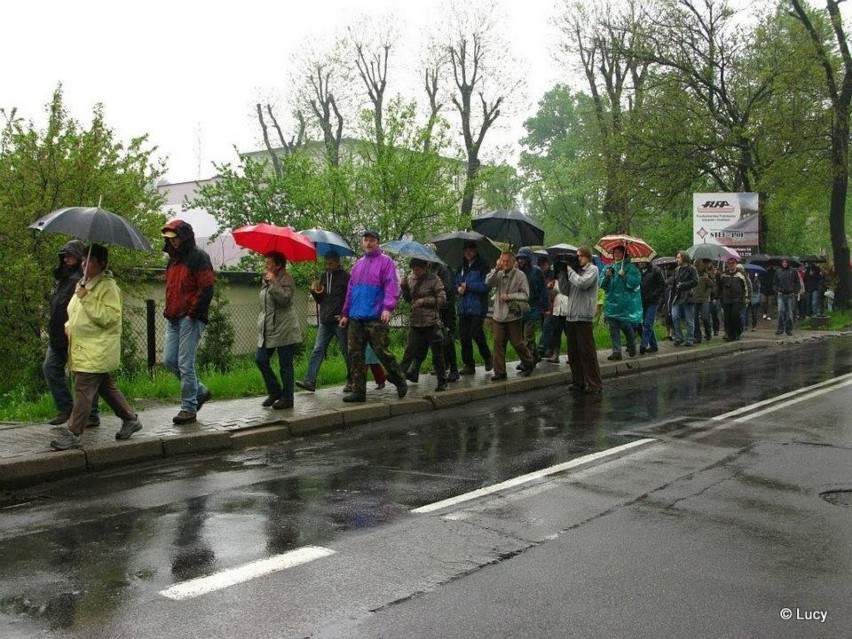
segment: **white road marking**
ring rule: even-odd
[[[843,387],[852,385],[852,378],[830,387],[812,391],[804,395],[772,406],[763,410],[741,417],[734,419],[735,422],[745,422],[761,416],[796,404],[826,394]]]
[[[711,421],[724,421],[741,414],[748,413],[763,406],[776,403],[787,398],[809,393],[813,390],[827,386],[837,384],[843,380],[852,379],[852,373],[848,374],[807,387],[802,388],[765,400],[713,417]]]
[[[211,575],[182,582],[159,592],[162,596],[175,600],[182,600],[192,598],[218,590],[262,576],[310,562],[320,558],[335,554],[334,550],[316,546],[306,546],[292,551],[219,572]]]
[[[624,454],[635,448],[644,446],[657,441],[653,439],[641,439],[627,444],[577,458],[573,460],[524,475],[496,484],[437,502],[419,507],[410,511],[417,514],[423,514],[450,507],[502,491],[515,488],[527,483],[599,460]]]

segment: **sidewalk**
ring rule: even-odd
[[[316,393],[297,392],[293,410],[274,410],[261,407],[262,397],[209,401],[199,414],[199,422],[184,426],[176,426],[171,422],[178,409],[177,404],[147,409],[139,413],[143,429],[127,441],[119,442],[113,437],[120,426],[120,419],[104,411],[101,427],[87,430],[83,436],[84,448],[61,452],[50,451],[49,442],[58,432],[48,424],[0,424],[0,488],[21,486],[116,465],[131,464],[170,456],[205,453],[232,448],[264,445],[289,438],[339,430],[392,417],[444,408],[511,393],[570,383],[572,376],[563,356],[559,365],[541,362],[530,377],[515,376],[515,362],[507,363],[508,381],[491,382],[490,375],[479,366],[475,375],[463,377],[446,391],[434,393],[435,379],[422,374],[420,384],[410,384],[407,398],[400,400],[392,383],[381,391],[374,391],[368,384],[368,398],[365,404],[344,404],[342,386],[317,389]],[[744,333],[742,341],[727,343],[718,338],[693,349],[676,348],[668,341],[660,343],[660,352],[614,362],[607,361],[609,349],[598,352],[602,376],[607,379],[746,350],[799,342],[833,333],[798,331],[791,337],[775,337],[773,323],[763,321],[758,331]]]

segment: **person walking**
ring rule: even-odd
[[[93,402],[99,394],[122,421],[121,427],[114,437],[118,440],[126,440],[143,428],[137,415],[116,385],[110,373],[120,367],[122,321],[122,309],[121,292],[111,273],[106,270],[108,263],[108,250],[101,245],[93,244],[81,262],[86,282],[78,282],[68,306],[68,319],[65,326],[69,342],[68,361],[75,378],[75,394],[67,428],[62,429],[60,436],[50,442],[51,449],[61,451],[82,447],[82,435],[87,424]]]
[[[402,371],[410,371],[409,366],[427,348],[431,350],[433,365],[437,379],[436,391],[445,391],[448,385],[443,350],[443,338],[440,311],[448,303],[442,280],[435,272],[429,270],[425,261],[414,258],[408,262],[413,274],[402,282],[402,296],[410,305],[409,327],[406,347],[400,365]]]
[[[738,269],[737,259],[730,257],[726,263],[726,269],[720,277],[720,289],[719,296],[722,303],[726,333],[725,340],[730,342],[739,340],[743,331],[742,320],[743,308],[750,296],[750,292],[744,273]]]
[[[789,259],[783,258],[781,264],[781,268],[776,271],[774,279],[774,288],[777,299],[777,305],[778,319],[776,335],[780,335],[786,332],[787,336],[793,334],[795,305],[798,297],[802,292],[802,282],[796,269],[791,267]]]
[[[313,349],[309,359],[304,379],[295,382],[296,386],[311,392],[316,391],[316,383],[320,368],[326,356],[328,347],[333,339],[337,339],[347,369],[347,382],[343,392],[352,392],[352,382],[348,351],[348,329],[339,325],[349,279],[349,273],[341,267],[339,254],[333,250],[329,250],[324,257],[325,270],[321,281],[315,278],[311,286],[310,292],[319,309],[317,332]]]
[[[622,360],[620,335],[623,331],[626,340],[626,349],[629,356],[634,358],[636,351],[634,325],[641,323],[641,296],[640,304],[636,304],[635,296],[640,296],[641,275],[637,267],[628,260],[624,246],[617,246],[612,249],[613,262],[607,265],[599,285],[605,292],[604,315],[608,323],[612,342],[612,353],[607,359],[614,361]]]
[[[264,257],[265,272],[260,292],[260,311],[258,319],[259,334],[255,362],[263,378],[267,392],[267,398],[262,402],[262,406],[277,409],[285,409],[294,407],[294,359],[297,346],[303,341],[297,313],[293,304],[295,285],[293,278],[286,271],[286,257],[279,252],[271,252]],[[271,357],[277,353],[278,358],[280,382],[271,368]]]
[[[396,386],[398,398],[404,398],[408,390],[406,379],[389,347],[389,325],[392,311],[396,308],[399,296],[399,285],[394,264],[391,258],[381,251],[379,232],[367,229],[362,234],[362,245],[365,254],[356,261],[351,273],[339,323],[340,328],[349,328],[348,341],[353,390],[342,397],[344,402],[366,402],[366,378],[365,347],[370,344],[380,362],[385,368],[388,380]]]
[[[514,254],[509,251],[503,251],[495,266],[486,277],[486,283],[496,291],[494,308],[492,316],[493,324],[493,361],[494,373],[491,378],[493,382],[507,379],[506,366],[506,344],[509,340],[521,360],[521,375],[529,376],[535,368],[535,358],[526,345],[522,325],[522,316],[529,306],[529,285],[526,277],[516,266]]]
[[[702,327],[704,331],[704,340],[711,341],[713,332],[711,317],[711,301],[717,285],[710,268],[709,260],[697,260],[695,265],[698,278],[698,282],[694,289],[694,340],[696,344],[701,343],[702,339]]]
[[[197,413],[212,394],[198,377],[196,369],[196,355],[201,338],[208,319],[209,307],[214,294],[215,275],[210,259],[206,252],[196,246],[192,225],[176,218],[164,226],[161,231],[169,259],[166,269],[166,290],[165,299],[166,337],[164,349],[164,364],[181,381],[181,409],[172,421],[179,426],[196,421]]]
[[[825,278],[820,267],[816,264],[811,264],[807,269],[805,273],[804,286],[808,310],[807,315],[812,316],[817,316],[822,314],[821,303],[821,299],[825,283]]]
[[[486,373],[492,369],[492,354],[484,334],[484,321],[487,315],[489,303],[488,296],[489,287],[485,280],[489,269],[482,258],[478,254],[475,241],[466,241],[463,245],[463,261],[456,273],[454,282],[457,292],[457,312],[462,363],[461,375],[471,375],[475,373],[475,364],[473,356],[473,344],[476,344],[480,355],[484,361]]]
[[[677,266],[674,276],[674,296],[672,302],[672,319],[674,334],[674,347],[683,345],[690,347],[694,345],[695,317],[694,290],[698,283],[698,274],[689,257],[685,251],[679,251],[676,255],[676,262]],[[686,323],[686,335],[684,336],[683,324]]]
[[[57,415],[47,423],[55,426],[63,424],[68,421],[73,407],[73,401],[66,373],[68,358],[68,340],[65,330],[65,324],[68,319],[67,307],[74,295],[78,283],[83,275],[81,266],[85,251],[85,246],[81,240],[72,240],[62,246],[59,252],[59,264],[54,271],[55,287],[49,301],[48,342],[43,368],[44,377],[57,409]],[[95,395],[86,426],[95,427],[100,425],[98,401]]]
[[[666,283],[665,278],[660,268],[652,264],[649,259],[638,264],[642,276],[640,286],[643,314],[642,333],[639,351],[641,354],[658,352],[658,345],[655,333],[655,323],[657,312],[666,290]]]
[[[572,379],[568,390],[590,394],[601,393],[602,383],[593,331],[593,325],[596,309],[599,272],[592,260],[591,249],[587,246],[580,246],[577,250],[579,267],[575,269],[570,265],[566,265],[566,270],[560,270],[558,276],[559,288],[567,298],[565,319],[566,323],[568,358]]]

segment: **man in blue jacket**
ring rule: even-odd
[[[518,268],[526,275],[529,287],[529,310],[522,316],[523,324],[524,340],[528,348],[535,358],[536,362],[541,361],[536,342],[536,331],[540,326],[543,315],[549,311],[550,305],[549,295],[543,272],[533,264],[533,253],[529,247],[521,247],[516,256]]]
[[[488,310],[488,287],[485,278],[490,269],[478,254],[475,241],[468,241],[463,244],[464,260],[456,273],[454,283],[458,294],[457,303],[459,335],[463,367],[460,371],[460,375],[471,375],[475,373],[475,367],[473,355],[473,342],[477,345],[479,352],[485,363],[485,371],[492,370],[492,355],[484,334],[483,326]]]
[[[370,344],[387,373],[388,380],[396,386],[399,399],[405,397],[408,391],[407,382],[393,354],[389,349],[389,327],[392,311],[396,308],[400,292],[395,266],[391,258],[380,250],[380,237],[377,231],[367,229],[362,235],[363,256],[357,260],[351,272],[339,323],[340,328],[349,327],[348,342],[353,391],[344,395],[343,402],[366,402],[366,372],[365,353],[366,345]]]

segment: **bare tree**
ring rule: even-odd
[[[285,136],[273,111],[272,105],[268,102],[265,106],[268,116],[277,134],[279,147],[274,147],[270,139],[268,128],[261,103],[256,103],[256,110],[259,123],[261,127],[264,145],[270,157],[274,173],[279,177],[284,173],[278,153],[283,150],[284,156],[289,155],[303,146],[306,140],[306,121],[301,111],[297,109],[294,114],[297,125],[296,133],[288,140]]]
[[[602,210],[605,224],[611,230],[629,232],[631,219],[630,197],[627,191],[628,175],[631,166],[629,149],[626,143],[626,129],[632,114],[642,108],[644,87],[650,63],[637,54],[644,34],[637,4],[631,0],[624,10],[617,10],[608,2],[589,11],[587,3],[565,0],[559,23],[564,38],[561,45],[563,55],[578,57],[592,97],[600,139],[600,152],[604,167],[605,180]]]
[[[830,51],[822,35],[818,30],[801,0],[791,0],[794,15],[801,23],[811,38],[815,53],[825,72],[826,88],[830,101],[833,116],[830,124],[832,180],[829,216],[830,233],[835,267],[838,280],[835,301],[839,308],[848,309],[852,304],[852,273],[850,269],[850,251],[846,235],[845,210],[849,176],[849,138],[850,130],[849,119],[852,102],[852,59],[839,7],[840,0],[826,0],[826,6],[840,59],[838,68],[835,51]]]
[[[381,20],[377,26],[371,21],[364,19],[348,29],[349,46],[354,54],[354,62],[357,73],[367,93],[372,110],[374,133],[377,148],[381,154],[385,141],[384,118],[384,105],[388,83],[388,77],[390,54],[395,42],[394,29],[390,20]]]
[[[481,161],[480,157],[485,136],[505,109],[507,100],[515,98],[522,86],[521,80],[515,76],[515,64],[508,56],[494,18],[496,8],[493,2],[482,4],[453,5],[450,10],[451,18],[449,32],[440,41],[448,60],[447,67],[453,88],[451,100],[459,116],[467,159],[464,189],[461,210],[463,218],[471,215]],[[427,75],[427,91],[437,91],[437,84],[430,85]]]

